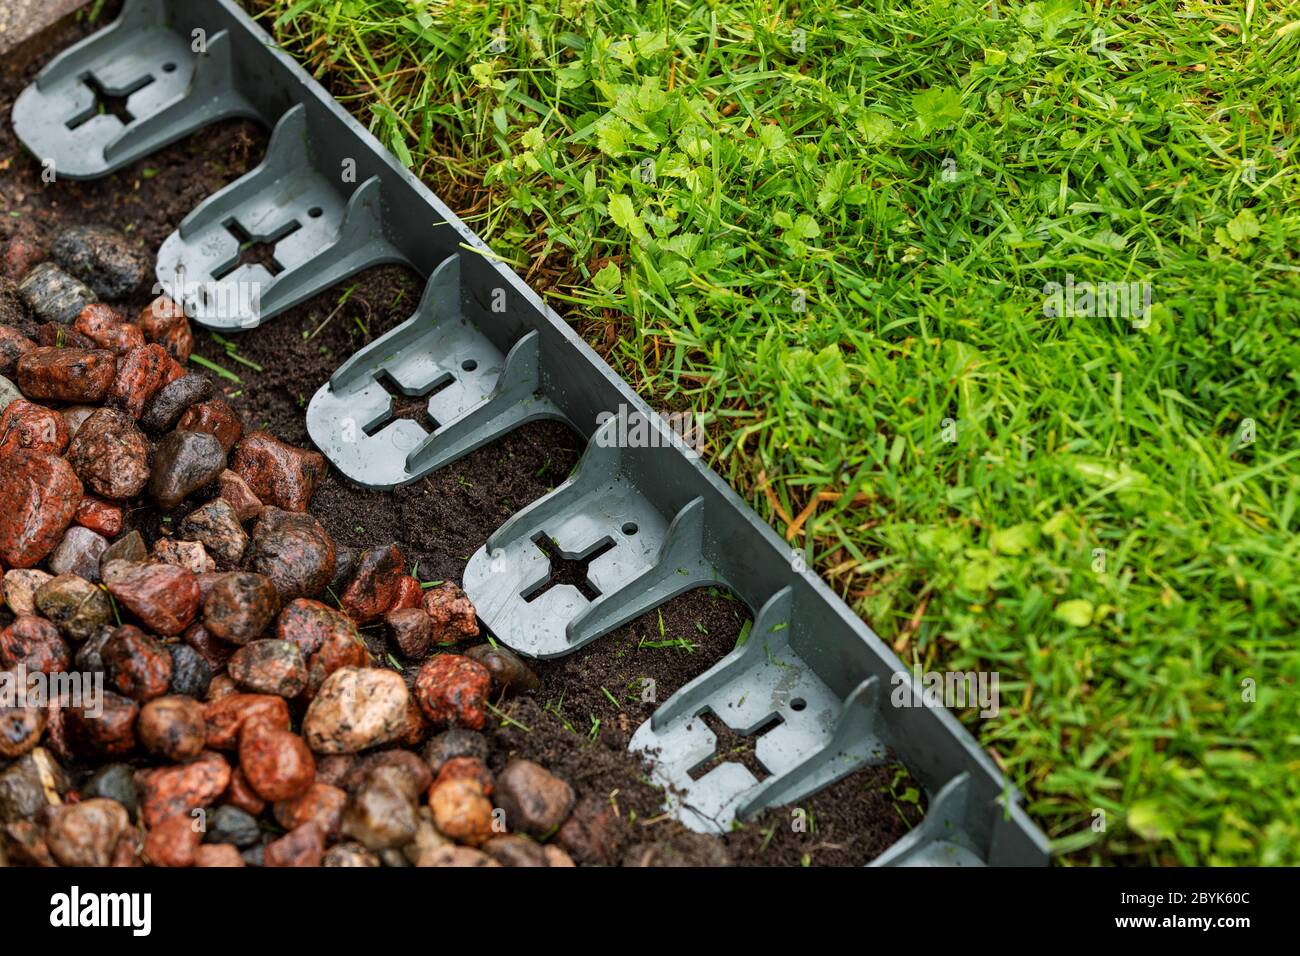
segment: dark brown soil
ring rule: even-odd
[[[500,702],[500,725],[492,730],[494,767],[516,754],[534,759],[569,780],[581,796],[606,801],[618,812],[617,859],[637,845],[667,842],[681,862],[715,862],[718,847],[689,833],[662,813],[662,796],[626,749],[629,737],[663,699],[731,651],[750,616],[745,605],[711,587],[686,594],[562,660],[537,663],[542,686],[535,698]],[[341,545],[355,548],[397,542],[422,581],[460,580],[466,560],[508,516],[562,482],[577,462],[583,442],[559,423],[530,424],[407,488],[386,494],[362,490],[331,474],[318,491],[311,509]],[[40,164],[21,149],[7,121],[14,98],[48,56],[48,52],[0,78],[0,245],[18,235],[47,247],[63,227],[103,222],[121,228],[151,254],[199,201],[257,164],[266,145],[266,132],[250,122],[220,123],[100,181],[42,183]],[[302,415],[310,396],[345,358],[407,317],[422,291],[418,277],[401,267],[380,267],[366,272],[226,344],[196,327],[196,353],[240,378],[218,382],[249,428],[265,428],[288,442],[309,444]],[[792,809],[771,812],[723,838],[732,862],[753,865],[861,865],[902,836],[923,815],[922,803],[902,767],[889,765],[859,772]],[[0,322],[31,331],[32,324],[10,286],[0,282]],[[753,740],[721,733],[719,753],[766,775],[751,753]],[[75,20],[54,33],[48,51],[56,51],[88,30]],[[128,300],[112,304],[132,314],[153,298],[146,284]],[[373,651],[387,658],[377,628],[366,634]],[[420,403],[406,403],[398,414],[420,416]],[[653,680],[653,697],[643,700],[646,679]]]

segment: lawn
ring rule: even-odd
[[[264,24],[658,408],[693,411],[707,432],[709,459],[910,665],[1000,673],[1003,709],[993,719],[964,718],[1027,798],[1029,810],[1068,862],[1300,864],[1300,517],[1297,316],[1300,310],[1300,5],[1255,3],[857,3],[408,0],[253,0]]]

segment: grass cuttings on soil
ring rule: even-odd
[[[711,460],[908,662],[934,669],[998,671],[1002,712],[975,729],[1069,861],[1296,864],[1300,858],[1300,782],[1294,762],[1300,608],[1297,439],[1297,64],[1300,38],[1293,12],[1259,5],[1137,3],[1095,9],[1064,0],[1029,3],[795,4],[503,0],[249,0],[269,30],[580,329],[653,402],[704,417]],[[1150,314],[1047,314],[1045,284],[1151,282]]]

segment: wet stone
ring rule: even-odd
[[[178,525],[177,534],[189,540],[200,542],[222,567],[231,568],[238,566],[247,547],[249,539],[241,524],[235,508],[223,498],[216,498],[187,515]]]
[[[37,569],[11,569],[4,576],[0,584],[0,591],[3,595],[6,604],[16,616],[36,614],[34,596],[36,590],[43,584],[51,579],[52,575]]]
[[[348,797],[347,792],[337,787],[317,782],[311,785],[304,793],[293,799],[276,803],[273,812],[276,822],[286,830],[292,830],[305,824],[315,822],[327,839],[337,839],[342,813]]]
[[[280,607],[280,597],[272,580],[263,574],[244,572],[226,574],[216,582],[204,603],[204,625],[215,638],[234,644],[245,644],[264,634],[275,619]]]
[[[96,293],[86,285],[69,275],[52,262],[44,262],[29,271],[18,284],[18,292],[30,310],[43,320],[69,326],[85,306],[97,300]]]
[[[418,800],[433,784],[433,776],[427,764],[415,753],[401,749],[387,749],[375,751],[356,760],[344,775],[339,785],[348,792],[354,792],[365,784],[368,778],[379,769],[394,772],[386,774],[387,779],[399,787],[411,799]]]
[[[351,796],[344,811],[341,827],[342,834],[359,842],[368,849],[374,851],[399,848],[412,840],[416,834],[418,818],[415,801],[406,793],[400,782],[392,778],[394,771],[383,769],[370,775],[364,785]]]
[[[16,369],[18,387],[31,399],[39,402],[56,401],[78,404],[97,404],[107,397],[116,373],[116,357],[111,351],[99,349],[57,348],[39,347],[26,353],[19,359]]]
[[[323,856],[321,866],[326,867],[357,868],[377,868],[381,866],[379,858],[368,850],[362,844],[349,842],[337,844],[329,849]]]
[[[193,866],[201,868],[238,868],[246,865],[238,849],[228,844],[203,844],[194,850]]]
[[[95,342],[87,336],[77,331],[73,327],[52,322],[46,322],[37,327],[36,340],[38,347],[44,348],[67,349],[79,349],[83,350],[96,348]]]
[[[151,753],[174,762],[183,762],[198,755],[205,748],[206,726],[203,705],[191,698],[177,695],[159,697],[148,702],[142,707],[137,720],[137,735],[141,744]]]
[[[106,586],[116,600],[153,632],[168,636],[180,634],[194,618],[198,608],[198,584],[195,575],[188,570],[167,564],[114,561],[102,565],[101,573]]]
[[[115,801],[101,798],[85,800],[78,803],[54,808],[51,812],[47,829],[47,843],[53,856],[65,867],[107,867],[110,863],[119,838],[131,823],[126,809]]]
[[[221,398],[214,398],[191,405],[181,416],[175,427],[184,430],[211,434],[217,439],[228,454],[241,437],[243,428],[239,415],[229,403]]]
[[[22,394],[10,378],[0,374],[0,413],[4,410],[14,401],[22,398]]]
[[[0,482],[0,557],[9,567],[27,568],[42,560],[57,544],[74,516],[83,492],[82,485],[70,465],[63,459],[39,452],[17,451],[7,456],[3,463],[5,481]]]
[[[101,577],[104,568],[111,562],[118,560],[133,563],[144,562],[148,554],[143,538],[138,531],[132,530],[110,544],[101,559]]]
[[[149,342],[162,345],[177,362],[184,363],[189,359],[193,348],[194,340],[190,325],[182,307],[166,296],[160,296],[140,313],[137,322]]]
[[[100,574],[100,561],[108,546],[108,541],[101,535],[85,527],[74,525],[66,531],[63,538],[47,560],[48,567],[56,574],[73,574],[94,583],[98,582]]]
[[[477,662],[460,655],[443,654],[434,657],[423,665],[416,678],[415,689],[416,699],[427,718],[435,724],[461,726],[481,731],[486,721],[486,705],[492,679],[487,669]]]
[[[205,719],[207,726],[207,744],[210,748],[225,750],[236,748],[245,723],[263,723],[286,731],[290,723],[289,711],[285,699],[270,695],[250,694],[237,692],[205,705]]]
[[[405,558],[395,543],[381,548],[368,549],[362,553],[354,577],[340,597],[340,603],[344,611],[362,625],[380,618],[395,603],[402,578],[405,577]]]
[[[225,468],[225,454],[220,444],[213,436],[195,432],[173,431],[164,437],[155,448],[153,473],[149,483],[149,494],[162,510],[171,510],[181,503],[187,496],[213,482]]]
[[[25,237],[15,236],[7,243],[0,267],[0,274],[13,281],[17,282],[46,257],[46,252],[39,244]]]
[[[237,521],[241,523],[255,519],[262,513],[263,505],[243,480],[233,472],[227,470],[218,476],[219,497],[228,503],[233,510]]]
[[[475,608],[465,592],[450,581],[424,592],[423,607],[433,620],[433,639],[436,644],[443,645],[454,644],[479,634]]]
[[[35,601],[38,611],[53,623],[65,637],[75,641],[84,641],[111,619],[112,608],[107,596],[100,588],[75,575],[63,574],[55,577],[41,586],[35,594]]]
[[[189,867],[193,865],[196,852],[200,845],[202,837],[200,830],[196,829],[194,819],[184,814],[167,817],[150,828],[146,837],[143,852],[144,857],[151,865],[159,867]]]
[[[89,490],[105,498],[123,500],[138,495],[150,479],[150,444],[128,415],[114,408],[104,407],[90,415],[78,430],[68,449],[68,461]]]
[[[119,231],[103,225],[79,225],[64,230],[54,241],[50,250],[51,257],[70,274],[85,282],[98,295],[111,300],[124,299],[141,284],[152,268],[152,260],[141,247],[132,243]]]
[[[228,673],[244,689],[254,693],[269,694],[291,699],[299,695],[307,685],[307,666],[299,647],[289,642],[269,639],[252,641],[240,648],[231,658],[227,666]]]
[[[138,703],[108,689],[102,693],[99,707],[83,705],[71,707],[67,713],[69,739],[75,751],[86,756],[117,757],[129,754],[136,746],[135,725],[138,714]]]
[[[0,325],[0,375],[8,377],[14,375],[18,359],[26,352],[36,348],[37,344],[17,330],[8,326]]]
[[[138,701],[146,701],[164,695],[170,686],[172,671],[171,656],[161,642],[132,625],[125,625],[115,629],[101,652],[108,676],[123,695]]]
[[[250,568],[269,577],[285,602],[301,597],[313,597],[324,589],[333,576],[335,561],[334,543],[320,523],[310,515],[290,512],[269,505],[264,510],[254,529],[247,560]]]
[[[134,348],[145,345],[145,337],[137,325],[125,322],[122,316],[110,307],[101,303],[93,303],[84,308],[73,323],[73,329],[94,343],[94,347],[108,350],[119,356],[123,356]]]
[[[23,615],[18,617],[7,627],[0,630],[0,667],[6,670],[15,670],[21,666],[28,674],[36,673],[53,674],[67,670],[71,657],[70,650],[53,624],[41,617]]]
[[[135,420],[140,419],[148,403],[167,384],[183,375],[183,370],[161,345],[149,344],[133,348],[118,360],[117,369],[108,398],[111,404],[120,408]]]
[[[409,693],[400,675],[387,669],[346,667],[336,671],[325,680],[308,709],[303,725],[303,735],[313,751],[324,754],[353,753],[392,741],[402,730]]]
[[[221,640],[212,635],[202,623],[194,623],[182,634],[185,645],[192,649],[209,668],[208,678],[204,683],[205,688],[210,680],[212,671],[221,671],[238,646]],[[174,653],[174,686],[176,680],[175,675],[181,671]],[[206,689],[204,694],[192,695],[201,699],[206,695]],[[184,692],[177,689],[178,694]]]
[[[297,735],[273,726],[269,722],[255,720],[244,724],[240,734],[239,753],[240,766],[251,787],[261,799],[271,802],[291,799],[305,792],[314,781],[315,769],[313,757],[303,740]]]
[[[435,782],[429,793],[429,804],[435,825],[440,832],[458,842],[476,846],[482,844],[493,837],[493,805],[485,794],[481,783],[472,777],[462,777]]]
[[[482,851],[503,866],[512,867],[545,867],[549,865],[546,853],[541,845],[526,837],[516,834],[501,834],[493,837],[483,844]]]
[[[444,764],[455,758],[467,757],[486,762],[489,751],[487,738],[479,732],[462,728],[453,728],[431,738],[423,751],[422,756],[434,774],[439,773]]]
[[[208,661],[193,647],[188,644],[169,644],[167,649],[172,659],[172,677],[168,692],[173,694],[184,695],[199,700],[206,698],[212,679],[212,668]],[[186,635],[191,632],[187,628]]]
[[[46,807],[57,804],[59,797],[68,790],[68,780],[61,766],[44,748],[38,747],[25,754],[0,772],[0,822],[11,823],[22,821],[34,821]]]
[[[0,759],[14,759],[30,751],[39,743],[47,723],[47,713],[44,706],[38,706],[34,703],[7,703],[0,697]]]
[[[246,848],[260,842],[261,830],[256,818],[244,810],[228,805],[221,805],[208,814],[207,829],[204,839],[208,844],[229,844],[241,848]]]
[[[268,867],[319,867],[324,851],[324,835],[317,823],[309,822],[291,831],[279,839],[267,844],[264,855],[264,865]]]
[[[178,567],[189,571],[197,577],[216,571],[216,563],[208,554],[203,544],[195,541],[184,541],[167,538],[161,538],[155,542],[151,555],[153,561]]]
[[[205,374],[189,373],[165,385],[154,395],[145,408],[140,420],[143,427],[154,433],[161,433],[172,428],[184,412],[192,406],[211,397],[213,390],[213,383]]]
[[[105,546],[107,549],[109,539],[116,537],[121,532],[123,521],[123,511],[121,507],[91,496],[85,496],[79,504],[74,515],[74,521],[79,525],[105,537]]]
[[[495,646],[484,644],[465,650],[465,656],[482,664],[490,673],[495,687],[508,694],[534,694],[540,687],[540,680],[518,655],[503,646]]]
[[[116,801],[124,807],[133,821],[140,810],[134,769],[127,764],[119,763],[111,763],[99,768],[81,789],[82,799],[104,798]]]
[[[305,512],[317,486],[326,474],[327,468],[324,456],[317,452],[302,449],[283,443],[268,433],[259,431],[245,436],[236,449],[231,461],[231,470],[240,475],[263,503],[293,512]]]
[[[422,608],[406,608],[387,612],[384,618],[391,643],[395,645],[403,655],[409,659],[423,659],[432,648],[432,620]]]
[[[58,412],[20,399],[12,402],[0,414],[0,459],[17,450],[23,449],[55,455],[62,454],[68,443],[67,424]]]
[[[524,832],[539,836],[549,835],[564,823],[574,806],[575,796],[570,786],[534,762],[516,759],[507,764],[498,776],[495,799],[498,806],[505,810],[507,824],[511,830]]]
[[[206,751],[193,760],[183,764],[144,771],[138,779],[142,796],[142,819],[145,825],[152,828],[169,818],[184,815],[188,820],[193,809],[210,807],[226,789],[231,779],[231,767],[220,754]]]

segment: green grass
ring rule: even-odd
[[[1300,259],[1300,6],[1191,3],[1072,4],[741,2],[255,0],[274,34],[538,289],[654,404],[703,416],[710,460],[902,656],[928,669],[992,669],[1001,673],[1002,713],[971,727],[1028,797],[1028,809],[1070,862],[1300,863],[1300,705],[1297,390]],[[1153,282],[1152,307],[1146,318],[1045,314],[1045,287],[1075,282]]]

